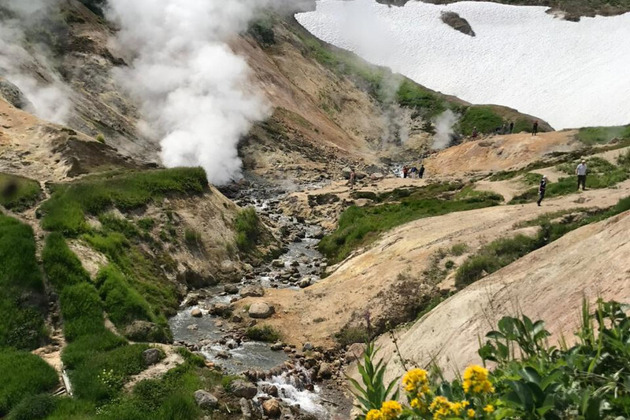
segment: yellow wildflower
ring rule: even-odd
[[[470,418],[474,418],[476,414],[474,409],[468,409],[467,412],[467,416]]]
[[[464,371],[463,384],[464,392],[483,393],[490,393],[494,392],[494,388],[488,379],[488,370],[480,366],[474,365],[469,367]]]
[[[427,385],[428,383],[428,375],[426,370],[420,369],[412,369],[406,373],[403,377],[402,382],[407,392],[412,392],[419,391],[422,393],[426,393],[429,389]]]
[[[448,417],[451,413],[451,409],[452,403],[446,398],[442,396],[438,396],[434,398],[434,399],[429,408],[433,415],[433,420],[439,420]]]
[[[397,418],[402,412],[402,408],[400,404],[396,401],[387,401],[382,404],[381,410],[383,417],[383,419],[387,420],[391,420]]]
[[[489,405],[486,405],[483,409],[485,412],[490,413],[494,412],[495,409],[494,409],[493,405],[487,404]]]
[[[373,409],[368,412],[366,416],[366,420],[384,420],[384,418],[382,412],[379,410],[377,410]]]

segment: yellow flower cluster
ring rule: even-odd
[[[449,401],[448,399],[442,396],[438,396],[433,399],[433,401],[429,407],[429,409],[433,414],[434,420],[438,420],[449,417],[454,416],[459,416],[466,408],[470,404],[468,401],[454,402]],[[469,415],[471,410],[468,410]],[[473,414],[474,416],[474,410],[472,410]]]
[[[412,369],[406,373],[403,377],[402,382],[405,388],[405,391],[409,393],[425,394],[429,392],[428,381],[428,374],[426,370],[420,369]]]
[[[488,370],[478,365],[468,366],[464,373],[463,382],[463,388],[465,393],[473,392],[474,393],[494,393],[494,388],[488,379]]]
[[[394,401],[385,401],[382,405],[380,410],[373,409],[368,412],[366,416],[366,420],[393,420],[397,418],[402,412],[402,406],[398,402]]]

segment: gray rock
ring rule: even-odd
[[[450,11],[442,11],[441,18],[444,23],[450,26],[454,29],[465,34],[474,37],[477,36],[467,20],[463,18],[458,14],[454,12]]]
[[[231,339],[226,342],[226,346],[230,349],[234,349],[238,347],[239,346],[235,339]]]
[[[246,381],[242,380],[236,380],[231,383],[230,389],[233,395],[244,398],[251,399],[256,396],[258,391],[256,385]]]
[[[241,297],[260,297],[264,296],[265,293],[263,287],[259,285],[250,285],[252,286],[247,286],[241,289],[240,293]]]
[[[201,318],[203,314],[199,308],[196,308],[192,310],[190,314],[192,315],[190,316],[197,318]]]
[[[159,350],[155,348],[145,350],[142,354],[144,365],[147,366],[154,365],[160,361],[162,355],[160,351]]]
[[[250,403],[247,399],[243,398],[242,397],[239,401],[240,408],[244,419],[251,419],[252,417],[252,410],[250,404]]]
[[[309,278],[303,278],[299,283],[299,287],[302,288],[306,288],[310,286],[311,284],[311,279]]]
[[[124,335],[128,338],[134,341],[152,341],[149,338],[159,333],[160,329],[158,325],[147,321],[136,320],[129,325],[125,328]]]
[[[203,288],[217,285],[218,281],[212,274],[208,273],[203,273],[195,271],[191,269],[187,269],[182,273],[178,274],[177,278],[178,282],[186,284],[189,288],[194,289],[199,289]]]
[[[237,294],[239,291],[239,287],[233,284],[228,284],[224,286],[224,291],[229,294]]]
[[[256,302],[250,306],[248,314],[252,318],[257,318],[262,319],[270,317],[275,311],[274,307],[264,302]]]
[[[261,386],[261,390],[268,395],[274,397],[278,397],[279,393],[278,389],[275,385],[269,384],[265,384]]]
[[[310,342],[305,342],[303,346],[303,351],[306,351],[313,350],[314,347],[313,346]]]
[[[10,104],[19,109],[32,109],[32,105],[17,86],[5,79],[0,76],[0,98],[4,99]]]
[[[204,390],[197,390],[194,394],[195,401],[200,408],[205,409],[213,409],[218,407],[218,400],[215,396],[208,392]]]
[[[222,303],[217,303],[213,305],[212,305],[209,310],[210,314],[214,315],[219,316],[229,315],[232,311],[232,307],[228,304]]]
[[[270,346],[271,350],[275,351],[279,351],[283,349],[284,347],[284,343],[280,342],[277,342]]]
[[[384,174],[380,173],[381,172],[377,172],[370,175],[370,179],[375,180],[380,180],[384,178]]]
[[[323,362],[320,365],[318,374],[321,379],[330,379],[332,376],[333,370],[331,365],[327,363]]]

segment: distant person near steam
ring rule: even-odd
[[[425,169],[424,165],[422,164],[421,164],[419,169],[419,173],[418,174],[420,179],[422,179],[424,175]]]
[[[404,165],[402,169],[403,177],[403,178],[407,178],[408,176],[409,169],[405,164],[405,167]]]
[[[509,134],[512,134],[514,129],[514,122],[512,121],[510,121],[509,126]]]
[[[543,175],[539,187],[539,198],[537,202],[538,206],[541,206],[541,203],[544,198],[546,189],[547,181],[547,179],[545,175]]]
[[[538,131],[538,122],[539,121],[535,120],[532,127],[532,136],[536,136]]]
[[[585,185],[586,181],[586,177],[588,169],[586,163],[584,159],[582,159],[580,163],[577,167],[576,170],[577,180],[578,182],[577,189],[579,192],[580,186],[581,184],[583,192],[586,188]]]
[[[352,168],[350,173],[349,180],[350,189],[353,190],[354,188],[355,183],[356,179],[356,173],[354,169],[355,168]]]

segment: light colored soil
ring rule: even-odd
[[[561,335],[570,343],[575,339],[572,334],[579,325],[581,303],[584,296],[593,303],[597,298],[626,302],[630,300],[630,260],[627,256],[630,252],[630,211],[608,220],[581,228],[479,281],[448,299],[408,329],[397,334],[401,354],[421,366],[427,366],[432,359],[445,368],[447,376],[453,377],[455,372],[462,372],[467,365],[481,362],[477,353],[479,345],[478,338],[496,327],[498,320],[505,315],[513,316],[523,313],[531,318],[544,320],[547,329],[552,333],[551,344],[557,343]],[[400,373],[402,368],[394,355],[394,345],[388,337],[384,336],[378,341],[382,348],[381,356],[392,362],[387,374],[390,379]]]
[[[464,177],[468,174],[483,172],[493,172],[517,169],[521,168],[532,162],[540,160],[551,152],[566,152],[578,149],[584,145],[574,139],[576,131],[561,131],[559,132],[542,133],[536,136],[526,133],[493,136],[475,141],[470,141],[443,151],[426,159],[425,164],[428,175],[446,175]]]
[[[417,220],[390,231],[366,250],[356,250],[353,255],[340,264],[332,274],[322,281],[304,290],[270,290],[263,299],[248,298],[238,303],[241,307],[261,299],[275,305],[277,314],[265,322],[279,329],[287,342],[299,345],[307,341],[319,345],[333,345],[333,335],[350,321],[359,319],[368,310],[374,319],[388,309],[384,298],[400,274],[409,273],[418,278],[429,265],[431,257],[439,248],[447,249],[458,243],[467,243],[472,249],[509,233],[520,222],[533,219],[543,214],[565,209],[601,207],[608,207],[630,194],[630,181],[626,181],[613,190],[592,190],[573,195],[544,201],[542,207],[532,204],[494,207]]]

